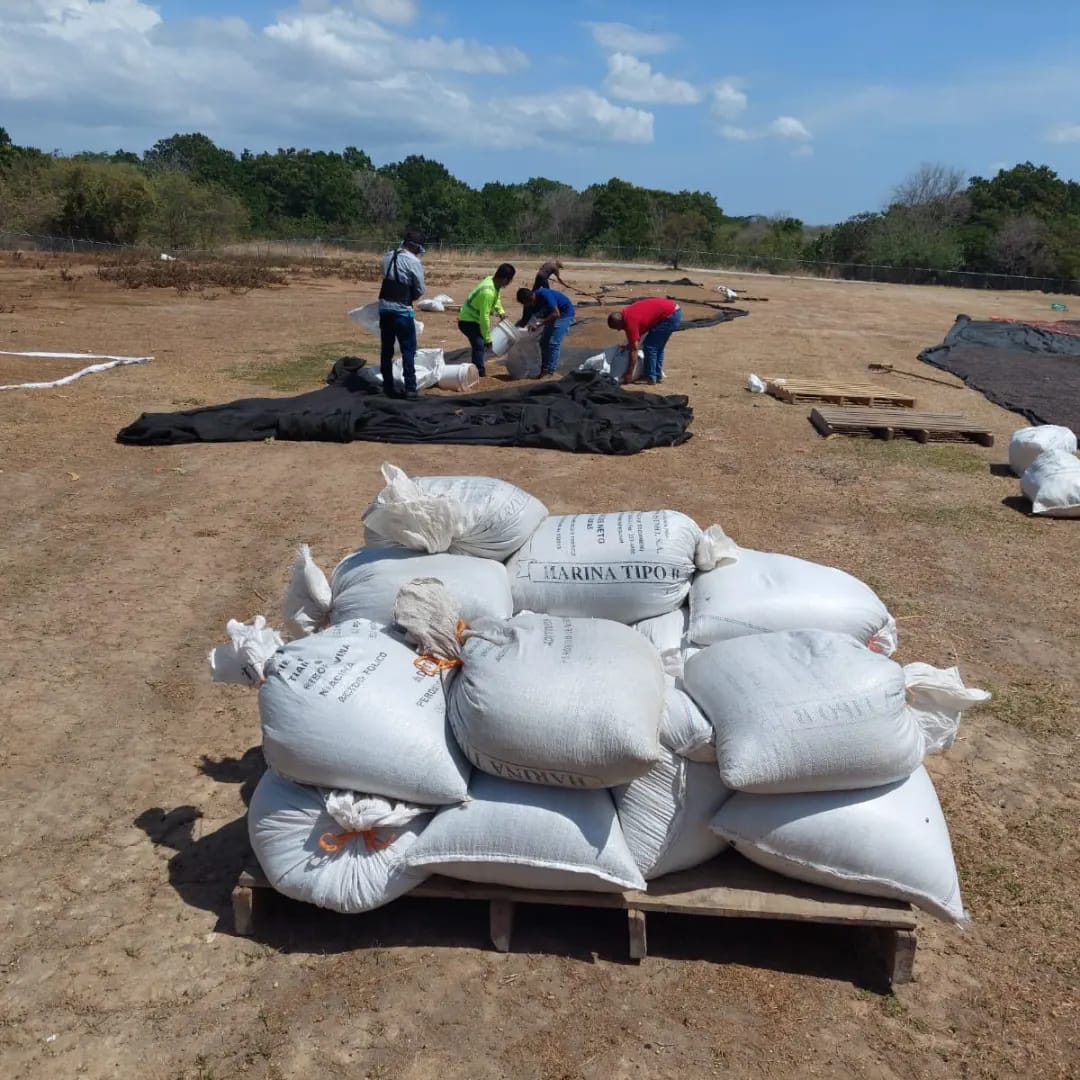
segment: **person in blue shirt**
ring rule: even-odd
[[[532,312],[529,324],[530,329],[544,328],[540,339],[541,359],[541,377],[553,375],[557,371],[562,341],[575,318],[575,307],[568,297],[561,292],[548,288],[536,288],[530,290],[522,288],[517,293],[518,302],[528,306]]]

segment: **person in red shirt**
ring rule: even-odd
[[[644,353],[643,379],[651,386],[663,381],[664,352],[668,339],[681,323],[681,308],[676,302],[662,298],[650,298],[637,301],[617,312],[610,314],[607,321],[610,328],[624,331],[629,349],[629,360],[623,382],[631,381],[639,341]]]

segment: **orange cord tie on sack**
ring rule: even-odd
[[[452,670],[464,665],[462,659],[449,659],[425,653],[413,661],[414,665],[422,674],[433,677],[444,671]],[[459,619],[456,625],[455,632],[457,640],[460,645],[464,645],[464,635],[468,627],[464,620]]]
[[[334,854],[343,849],[346,844],[359,837],[363,838],[367,851],[381,851],[390,846],[396,838],[396,834],[391,834],[385,839],[380,839],[375,829],[360,831],[349,831],[338,834],[328,832],[321,835],[319,839],[319,847],[327,853]]]

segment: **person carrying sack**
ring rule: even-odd
[[[385,395],[391,398],[417,399],[415,360],[417,345],[415,318],[413,304],[425,292],[424,271],[419,257],[425,252],[419,231],[411,229],[406,232],[401,245],[395,250],[386,254],[382,261],[383,280],[379,294],[379,323],[381,339],[380,371]],[[393,365],[395,344],[401,347],[404,393],[398,391],[394,379]]]
[[[469,294],[459,313],[458,329],[468,340],[472,350],[471,361],[482,378],[486,373],[486,358],[492,348],[492,314],[502,318],[505,314],[500,297],[500,290],[512,282],[516,272],[515,267],[508,263],[502,263],[493,275],[482,280]]]
[[[568,332],[576,314],[574,305],[564,293],[548,288],[535,288],[531,291],[523,288],[518,290],[517,300],[533,312],[528,329],[544,328],[540,337],[541,365],[541,378],[555,374],[558,367],[562,341]]]

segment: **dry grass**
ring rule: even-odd
[[[154,288],[172,288],[179,294],[202,291],[213,287],[222,288],[235,295],[262,288],[288,285],[288,278],[280,269],[266,261],[255,258],[221,258],[177,259],[173,261],[135,257],[125,257],[120,259],[102,261],[97,268],[97,276],[102,280],[126,289]]]
[[[321,345],[294,358],[243,364],[226,369],[225,374],[231,378],[281,392],[294,392],[312,389],[324,384],[332,366],[338,358],[356,354],[356,342],[338,342]]]

